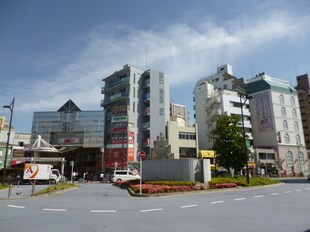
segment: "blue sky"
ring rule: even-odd
[[[310,1],[306,0],[287,1],[239,0],[208,1],[204,0],[168,0],[162,1],[124,0],[0,0],[0,106],[9,104],[15,96],[13,124],[19,133],[30,133],[33,113],[37,111],[56,111],[70,98],[83,110],[100,110],[100,100],[104,97],[100,93],[103,78],[122,68],[126,64],[131,64],[143,69],[150,68],[165,72],[170,78],[171,98],[174,103],[187,105],[193,114],[193,91],[196,81],[215,72],[217,66],[228,63],[233,66],[234,75],[248,79],[261,72],[265,72],[274,77],[296,83],[296,76],[310,71]],[[1,107],[0,114],[9,116],[9,112]]]

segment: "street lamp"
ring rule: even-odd
[[[248,157],[246,143],[246,137],[244,121],[243,107],[249,98],[248,97],[247,93],[243,94],[239,92],[240,98],[241,110],[242,124],[243,140],[244,149],[244,153],[246,156],[246,176],[247,184],[249,184],[250,183],[249,174]]]
[[[2,185],[4,185],[4,180],[6,171],[7,161],[8,152],[9,146],[10,137],[12,121],[14,106],[15,97],[14,97],[10,105],[4,105],[3,108],[7,108],[11,111],[9,125],[8,135],[7,139],[6,148],[4,164],[2,180]]]

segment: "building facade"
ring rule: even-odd
[[[250,149],[252,148],[252,138],[251,128],[252,128],[250,119],[249,102],[241,99],[240,95],[235,89],[238,82],[243,82],[233,76],[232,66],[226,64],[217,68],[217,73],[203,79],[199,80],[196,84],[194,91],[195,111],[195,117],[198,125],[199,149],[202,150],[210,150],[213,146],[213,142],[212,131],[215,129],[216,125],[217,116],[225,114],[228,115],[243,115],[245,132],[248,138],[247,144]],[[242,105],[242,111],[240,110]]]
[[[101,101],[101,106],[104,107],[105,117],[105,129],[104,148],[105,166],[107,169],[122,168],[128,168],[130,164],[136,162],[138,159],[139,152],[144,151],[149,159],[151,158],[151,150],[153,147],[153,143],[160,134],[165,134],[165,129],[166,123],[169,119],[169,101],[170,97],[168,77],[162,72],[151,70],[144,71],[131,65],[125,65],[122,69],[103,79],[104,85],[101,92],[104,96],[104,100]]]
[[[46,156],[65,157],[66,161],[65,172],[65,176],[69,177],[71,173],[70,163],[74,162],[74,171],[79,173],[82,178],[84,173],[88,172],[89,176],[97,177],[102,170],[103,151],[104,125],[104,111],[82,111],[72,100],[68,100],[58,111],[52,112],[34,112],[32,125],[31,140],[31,145],[35,142],[39,135],[47,142],[49,143],[60,151],[60,153],[46,154],[40,154],[40,156]]]
[[[305,145],[297,92],[288,82],[268,76],[266,73],[260,73],[253,78],[247,81],[247,91],[250,98],[250,107],[253,137],[253,143],[257,152],[256,156],[258,167],[258,171],[263,170],[265,174],[270,174],[288,176],[304,175],[309,173],[309,165],[307,161],[307,155]]]
[[[177,116],[178,116],[184,119],[185,125],[189,126],[190,124],[189,111],[187,107],[186,106],[174,103],[170,103],[170,117]]]
[[[197,125],[195,122],[194,126],[190,126],[186,125],[186,121],[182,117],[178,116],[173,116],[167,124],[167,140],[170,147],[170,153],[172,159],[187,158],[198,158],[198,134]]]
[[[297,76],[297,87],[296,87],[298,94],[298,98],[303,128],[305,141],[305,145],[308,150],[310,149],[310,82],[308,74],[304,74],[304,75]]]

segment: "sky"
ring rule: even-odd
[[[9,105],[15,96],[13,123],[17,133],[31,133],[33,113],[40,111],[56,111],[70,98],[83,110],[101,110],[100,101],[104,98],[100,91],[104,84],[102,79],[120,69],[128,63],[144,70],[153,69],[167,73],[170,81],[170,100],[175,103],[185,105],[189,108],[193,123],[193,90],[197,81],[216,72],[217,67],[224,64],[233,65],[234,76],[249,79],[259,73],[264,72],[273,77],[288,81],[295,87],[296,76],[310,72],[310,0],[268,0],[156,0],[36,0],[0,0],[0,106]],[[10,111],[1,107],[0,114],[9,118]]]

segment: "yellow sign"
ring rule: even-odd
[[[203,159],[206,158],[215,158],[215,151],[213,150],[201,150],[199,154],[199,158]]]

